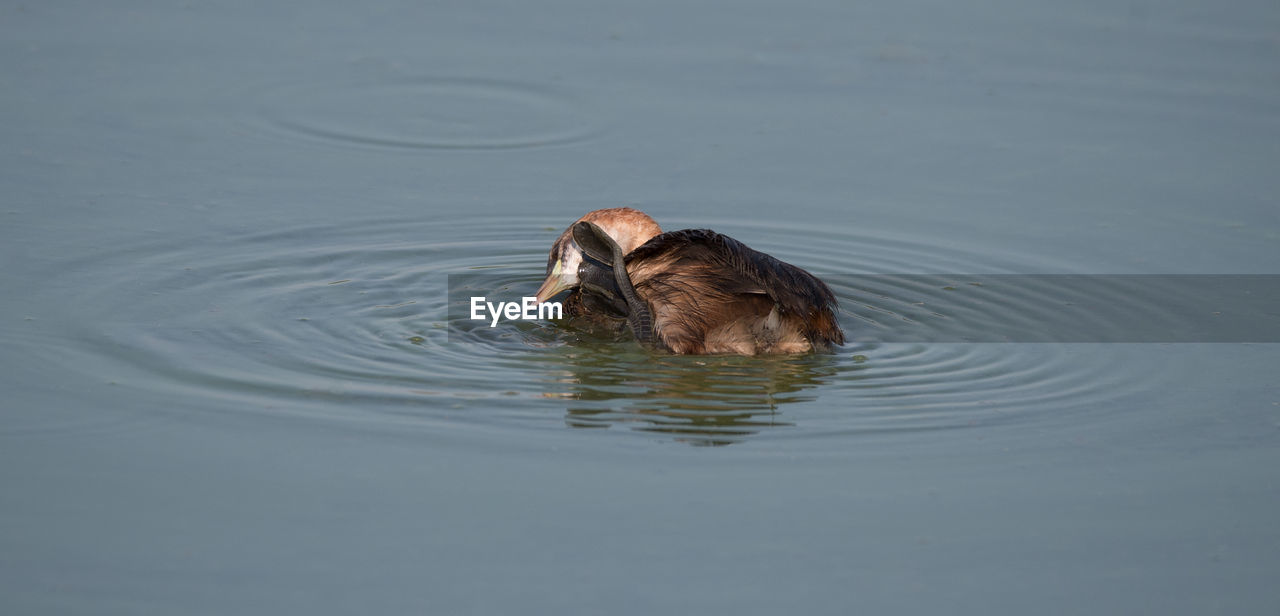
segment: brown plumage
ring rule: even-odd
[[[689,229],[664,233],[650,217],[629,207],[593,211],[575,222],[554,242],[547,264],[547,278],[537,296],[543,302],[567,288],[573,291],[565,301],[566,313],[617,327],[627,321],[638,339],[678,354],[731,353],[735,354],[794,353],[827,349],[845,340],[836,318],[837,299],[826,285],[806,271],[748,247],[730,237],[704,229]],[[617,276],[612,263],[625,263],[625,276]],[[617,245],[611,260],[609,249]]]

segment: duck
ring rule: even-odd
[[[591,211],[572,223],[553,243],[547,259],[545,279],[536,293],[537,302],[547,302],[567,291],[562,307],[565,318],[582,317],[593,323],[628,328],[639,343],[678,355],[727,354],[745,355],[824,352],[844,343],[844,333],[837,321],[838,301],[828,286],[807,271],[749,247],[731,237],[706,229],[687,229],[664,232],[655,220],[638,209],[619,207]]]

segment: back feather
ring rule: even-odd
[[[760,309],[760,303],[743,296],[764,295],[771,299],[780,317],[790,322],[796,322],[801,334],[815,346],[823,347],[845,342],[836,319],[837,298],[826,285],[806,271],[748,247],[733,238],[705,229],[686,229],[657,235],[626,256],[627,268],[636,289],[653,304],[656,313],[663,314],[665,305],[668,319],[684,320],[691,326],[684,329],[706,331],[725,316],[714,313],[731,307]],[[668,332],[677,338],[695,331],[683,332],[676,328]],[[678,308],[681,314],[669,314]]]

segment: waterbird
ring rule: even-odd
[[[552,245],[546,267],[546,277],[535,297],[542,303],[566,291],[571,292],[564,301],[565,317],[583,317],[595,323],[626,324],[639,342],[677,354],[729,354],[798,353],[829,350],[845,340],[836,318],[837,300],[828,286],[807,271],[750,248],[735,239],[703,228],[663,232],[655,220],[637,209],[622,207],[591,211],[570,225]]]

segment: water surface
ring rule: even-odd
[[[1006,292],[966,284],[989,276],[1280,274],[1280,221],[1273,161],[1280,159],[1280,13],[1268,3],[1130,5],[744,3],[722,6],[487,3],[448,8],[382,1],[365,7],[12,5],[1,9],[0,285],[0,606],[12,613],[477,613],[877,611],[1259,613],[1280,601],[1271,578],[1280,565],[1280,400],[1274,343],[1132,343],[1177,322],[1163,292],[1118,281],[1090,286],[1081,326],[1095,342],[979,343],[887,340],[868,333],[893,320],[975,316],[1027,331],[1061,299],[1042,285]],[[536,290],[551,241],[586,210],[622,205],[643,208],[667,228],[710,227],[811,271],[833,285],[852,342],[830,354],[764,358],[659,356],[633,344],[601,343],[549,322],[482,327],[451,321],[449,282],[493,296]],[[1266,324],[1267,303],[1193,297],[1228,313],[1247,308]]]

